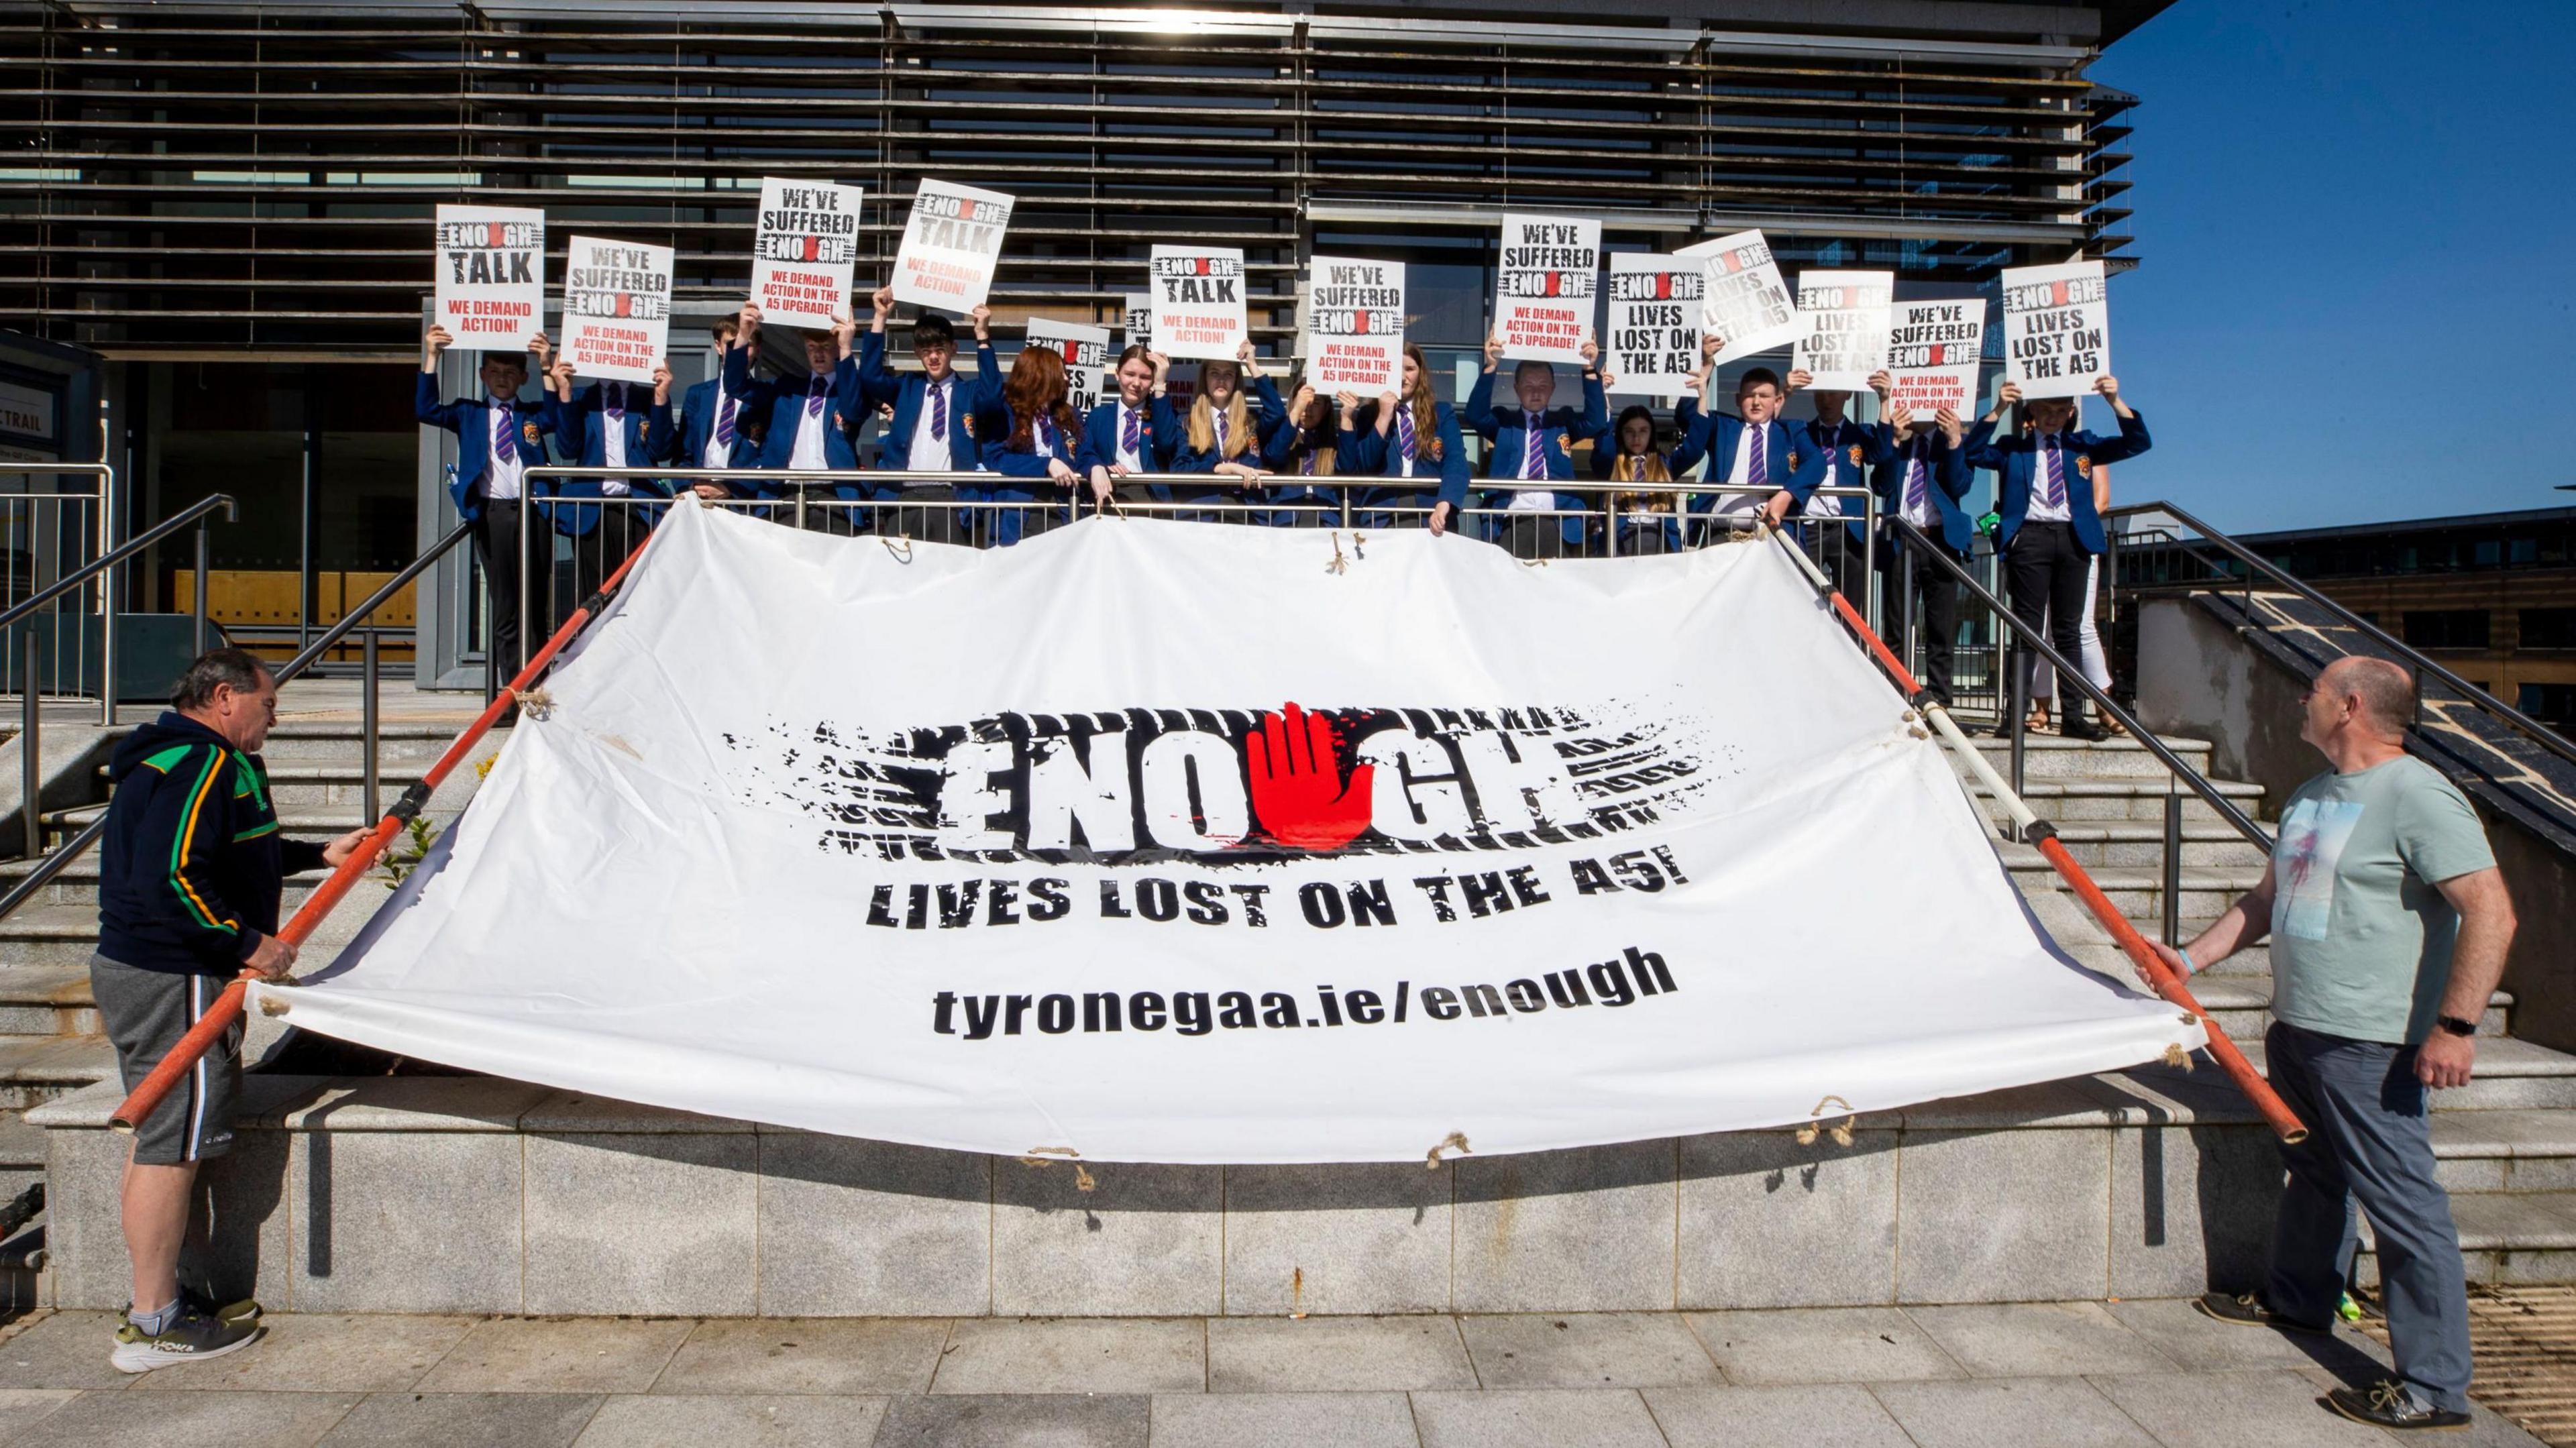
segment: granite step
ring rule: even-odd
[[[24,1110],[116,1076],[114,1046],[101,1034],[40,1038],[0,1038],[0,1110]]]

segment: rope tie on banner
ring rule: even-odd
[[[1059,1163],[1052,1158],[1061,1157],[1069,1159],[1078,1157],[1078,1153],[1073,1147],[1031,1147],[1027,1153],[1019,1158],[1021,1164],[1034,1168],[1044,1169]],[[1075,1188],[1082,1193],[1096,1190],[1097,1181],[1079,1160],[1071,1160],[1075,1170]]]
[[[1331,533],[1333,555],[1325,570],[1329,575],[1342,575],[1347,572],[1349,561],[1342,552],[1339,531]],[[1356,538],[1353,548],[1356,552]]]
[[[1821,1133],[1830,1135],[1837,1146],[1847,1148],[1853,1145],[1857,1116],[1848,1102],[1838,1096],[1827,1095],[1810,1112],[1811,1118],[1824,1116],[1831,1107],[1852,1113],[1841,1122],[1829,1125],[1813,1120],[1796,1130],[1795,1137],[1799,1145],[1814,1145]]]
[[[526,690],[513,689],[507,690],[524,717],[543,722],[550,717],[555,703],[546,689],[539,687]]]
[[[880,540],[887,552],[899,562],[907,565],[914,560],[913,539],[907,533],[890,536],[880,535]],[[898,542],[902,547],[897,548]]]
[[[1461,1132],[1453,1131],[1432,1147],[1426,1156],[1426,1168],[1435,1171],[1442,1162],[1442,1152],[1452,1150],[1462,1154],[1472,1154],[1467,1138]]]
[[[2180,1069],[2187,1073],[2195,1069],[2190,1056],[2179,1043],[2168,1043],[2162,1057],[2163,1064]],[[2192,1021],[2193,1017],[2185,1016],[2183,1020]]]

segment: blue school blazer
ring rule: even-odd
[[[2147,452],[2152,444],[2141,414],[2132,415],[2121,419],[2118,433],[2107,437],[2082,428],[2063,434],[2061,450],[2065,456],[2067,498],[2073,534],[2085,552],[2096,555],[2106,550],[2104,531],[2092,498],[2091,467],[2121,461]],[[2001,518],[1997,547],[2007,548],[2022,526],[2030,504],[2038,465],[2036,436],[2028,431],[2002,439],[1993,438],[1994,424],[1981,419],[1965,438],[1968,465],[2000,472],[1997,510]]]
[[[481,516],[481,499],[475,490],[490,461],[491,410],[482,397],[441,402],[435,373],[419,372],[414,406],[418,422],[450,431],[458,436],[458,457],[448,479],[451,499],[462,518],[470,522]],[[545,439],[551,434],[552,420],[542,402],[515,398],[519,427],[517,444],[524,462],[532,466],[549,460]]]

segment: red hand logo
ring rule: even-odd
[[[1264,714],[1262,731],[1246,738],[1251,804],[1263,827],[1280,843],[1291,848],[1322,853],[1338,851],[1369,826],[1371,818],[1373,766],[1356,764],[1345,788],[1338,770],[1338,737],[1330,717],[1321,713],[1309,715],[1291,701],[1282,713]]]

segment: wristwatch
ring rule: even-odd
[[[2436,1024],[2440,1029],[2456,1036],[2468,1037],[2476,1035],[2477,1027],[2476,1022],[2449,1015],[2437,1016]]]

